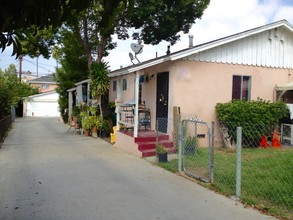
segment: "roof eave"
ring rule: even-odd
[[[170,60],[170,56],[165,57],[159,58],[158,59],[148,62],[143,63],[135,66],[129,66],[128,68],[120,69],[122,70],[117,70],[113,72],[108,74],[109,77],[112,78],[114,77],[121,76],[135,72],[152,66],[157,65]]]
[[[90,82],[90,79],[88,79],[81,81],[74,84],[77,86],[81,84]]]
[[[210,49],[219,46],[238,40],[248,37],[252,35],[260,33],[264,31],[273,29],[281,26],[285,26],[290,30],[293,32],[293,26],[289,24],[286,20],[281,20],[281,21],[273,23],[272,24],[261,27],[254,29],[249,30],[232,36],[223,38],[224,39],[217,40],[207,44],[203,44],[202,46],[192,48],[189,50],[176,53],[173,55],[171,55],[171,59],[172,61],[184,58],[196,53]]]
[[[72,92],[77,90],[77,87],[73,87],[75,88],[71,88],[66,91],[68,92]]]

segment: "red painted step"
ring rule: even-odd
[[[156,136],[150,136],[146,137],[139,137],[135,138],[135,143],[144,142],[155,142],[156,140]],[[158,140],[161,141],[165,140],[169,140],[169,135],[159,135]]]
[[[138,144],[138,150],[142,152],[142,157],[156,156],[156,142],[141,142],[136,144]],[[177,150],[173,147],[173,142],[168,140],[164,140],[159,142],[161,144],[167,149],[169,153],[173,153]]]
[[[138,145],[138,150],[142,151],[145,150],[152,149],[156,149],[156,142],[141,142],[137,143]],[[158,143],[162,145],[166,148],[171,148],[173,147],[173,143],[172,141],[164,140],[165,141],[161,141]]]
[[[142,153],[142,157],[148,157],[155,156],[156,154],[156,149],[145,149],[147,150],[143,150]],[[171,154],[176,152],[176,150],[173,146],[172,148],[166,148],[168,149],[168,153]]]
[[[142,157],[156,156],[156,135],[157,135],[155,131],[139,131],[138,137],[134,138],[134,142],[138,145],[138,150],[142,152]],[[169,153],[174,153],[177,151],[176,150],[173,146],[173,142],[170,140],[169,135],[163,133],[159,133],[158,140],[159,144],[161,144],[166,148],[167,148]],[[125,134],[133,137],[133,131],[119,131]]]

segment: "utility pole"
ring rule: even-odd
[[[23,58],[21,54],[19,57],[20,66],[19,64],[19,82],[23,81],[22,80],[22,58]]]
[[[38,61],[40,53],[38,49],[37,51],[36,64],[37,73],[37,77],[39,77],[38,70]]]
[[[36,64],[37,76],[38,78],[38,55],[36,59]]]

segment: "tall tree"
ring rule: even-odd
[[[182,31],[187,33],[196,19],[200,19],[208,5],[210,1],[208,0],[128,0],[94,0],[86,11],[75,15],[74,22],[68,23],[79,34],[79,38],[87,55],[89,69],[92,61],[100,62],[107,53],[109,49],[113,49],[116,45],[111,42],[111,35],[116,33],[120,39],[125,39],[129,38],[128,29],[133,28],[136,30],[132,37],[146,44],[157,44],[164,40],[174,44],[180,39],[178,32]]]
[[[62,55],[59,54],[60,59],[60,63],[63,68],[57,68],[57,72],[55,75],[56,80],[58,83],[58,87],[56,91],[59,93],[59,106],[62,118],[66,123],[68,119],[68,113],[66,110],[68,107],[68,94],[67,90],[74,87],[74,84],[78,82],[88,78],[89,74],[87,63],[87,59],[81,44],[76,37],[76,34],[64,28],[60,33],[59,37],[62,44],[60,51],[59,51]]]
[[[129,38],[128,29],[133,27],[137,30],[132,36],[133,38],[141,41],[147,44],[157,44],[164,39],[174,45],[179,39],[178,31],[188,32],[195,20],[201,18],[203,12],[209,4],[209,0],[94,0],[86,10],[80,13],[73,12],[71,18],[67,23],[67,30],[75,34],[82,47],[87,59],[88,69],[91,70],[92,62],[101,63],[103,57],[107,55],[110,49],[115,48],[116,44],[112,42],[112,34],[116,33],[120,39],[125,39]],[[98,68],[105,77],[99,77],[101,85],[108,83],[107,76],[107,69]],[[93,94],[100,93],[97,91],[93,91]]]

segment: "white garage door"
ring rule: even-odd
[[[50,116],[51,117],[56,116],[56,117],[60,116],[58,105],[58,103],[56,102],[40,102],[34,101],[36,102],[27,102],[27,116],[39,116],[46,117]]]

